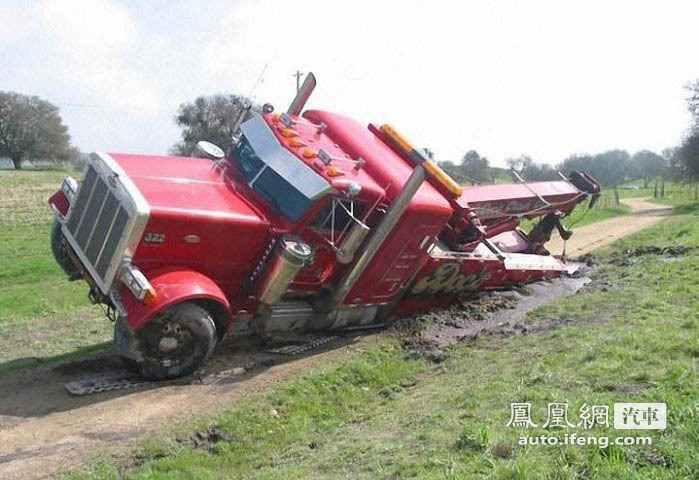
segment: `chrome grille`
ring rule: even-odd
[[[110,279],[105,278],[114,260],[118,261],[123,253],[120,248],[122,238],[126,235],[131,218],[128,212],[120,202],[115,193],[108,185],[92,164],[87,170],[83,181],[70,212],[65,226],[73,240],[72,244],[73,248],[80,251],[83,262],[87,261],[93,272],[97,273],[100,283],[107,284]]]

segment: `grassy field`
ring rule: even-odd
[[[633,197],[640,198],[649,198],[651,202],[662,204],[680,205],[699,201],[695,193],[695,184],[683,184],[668,182],[665,185],[665,196],[659,196],[662,193],[660,184],[658,181],[657,192],[655,182],[650,182],[648,187],[644,187],[643,182],[639,180],[637,181],[628,183],[624,185],[633,185],[639,188],[636,190],[619,188],[620,199]]]
[[[44,361],[73,352],[78,348],[104,348],[104,342],[111,338],[111,326],[101,315],[99,309],[90,305],[87,299],[87,289],[83,282],[69,283],[51,255],[49,237],[53,216],[47,204],[48,197],[58,189],[64,177],[75,172],[48,170],[42,171],[30,170],[24,171],[0,170],[0,374],[15,367]]]
[[[638,479],[696,478],[699,473],[699,442],[697,362],[699,357],[699,249],[674,259],[656,255],[623,256],[625,251],[650,245],[699,247],[699,204],[677,207],[677,216],[599,252],[600,267],[595,276],[600,287],[531,311],[526,322],[562,326],[516,337],[489,337],[451,347],[443,364],[405,358],[396,340],[389,336],[374,338],[336,363],[326,365],[226,411],[150,441],[125,461],[103,458],[72,478],[182,479],[195,478],[451,478],[558,479],[599,478]],[[667,402],[668,410],[667,430],[620,431],[599,425],[588,431],[575,427],[577,435],[652,437],[652,446],[520,446],[519,435],[554,435],[562,439],[564,430],[542,429],[548,401],[569,403],[569,419],[576,423],[582,404],[612,406],[616,402]],[[532,420],[540,426],[531,430],[507,427],[511,402],[532,402]],[[197,446],[186,440],[194,431],[215,433],[217,440]]]

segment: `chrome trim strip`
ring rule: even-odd
[[[98,212],[94,220],[95,220],[93,225],[87,238],[85,242],[85,247],[87,248],[89,246],[95,231],[97,225],[101,216],[105,205],[109,197],[109,193],[107,192],[104,197],[101,204]],[[84,218],[85,214],[83,217]]]
[[[86,205],[85,210],[90,202],[97,187],[98,183],[99,182],[95,181],[92,186],[88,197],[85,204]],[[83,211],[80,219],[74,230],[75,230],[76,234],[79,230],[86,216],[86,211],[87,210]],[[71,202],[71,208],[73,205],[77,202]],[[72,212],[68,212],[69,218]],[[78,190],[78,194],[81,192]],[[82,184],[81,187],[82,190]]]
[[[90,154],[90,161],[97,173],[113,192],[122,207],[128,212],[130,219],[124,229],[125,235],[121,238],[114,251],[114,255],[102,279],[96,270],[96,265],[92,265],[74,237],[68,230],[66,224],[62,225],[63,234],[92,278],[104,294],[109,294],[123,261],[124,257],[132,257],[142,236],[150,216],[150,208],[144,196],[122,168],[109,154],[100,152]],[[115,176],[117,187],[111,187],[107,177]],[[96,181],[90,196],[90,200],[98,182]]]
[[[96,257],[96,263],[99,263],[100,260],[112,231],[114,224],[118,216],[119,208],[118,210],[118,206],[115,213],[113,216],[110,224],[101,247]],[[89,246],[89,241],[88,244]]]

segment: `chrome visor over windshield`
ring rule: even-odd
[[[301,193],[310,200],[314,200],[331,191],[332,187],[326,180],[315,172],[311,168],[285,148],[275,135],[269,126],[260,115],[255,115],[241,125],[242,132],[255,152],[264,163],[292,185]]]

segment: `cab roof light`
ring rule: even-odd
[[[423,166],[427,172],[447,190],[456,197],[460,197],[463,191],[463,187],[450,177],[444,170],[431,160],[424,160]]]
[[[314,149],[310,148],[306,148],[303,152],[303,157],[308,159],[313,158],[316,156],[317,156],[317,152]]]
[[[326,174],[330,177],[334,177],[341,176],[345,174],[345,172],[335,166],[329,166],[326,171]]]
[[[283,128],[281,131],[281,135],[288,138],[294,137],[298,136],[298,132],[291,128]]]
[[[289,144],[290,146],[295,147],[304,147],[307,145],[304,141],[297,137],[294,137],[290,139]]]
[[[402,135],[393,127],[389,124],[385,124],[380,127],[381,131],[391,139],[402,151],[404,153],[410,156],[412,152],[416,152],[416,150],[408,140]]]
[[[416,150],[410,142],[393,127],[389,124],[385,124],[380,127],[382,133],[390,139],[400,151],[412,160],[417,164],[422,164],[428,174],[446,189],[451,194],[457,198],[463,193],[463,187],[456,182],[433,161],[426,158],[420,151]]]

